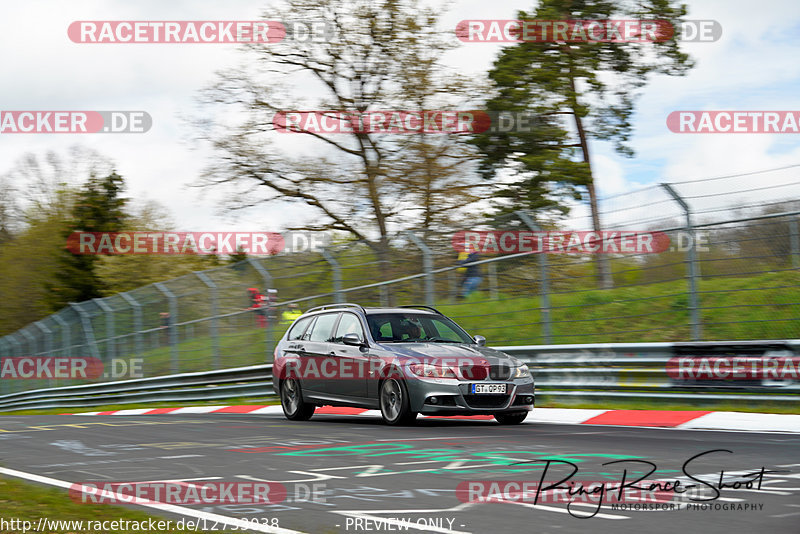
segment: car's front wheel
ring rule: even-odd
[[[508,413],[498,413],[494,414],[495,419],[501,424],[506,425],[521,424],[526,418],[529,412],[525,411],[526,412]]]
[[[417,413],[411,411],[410,406],[410,402],[405,384],[402,380],[394,378],[388,378],[382,383],[379,396],[381,413],[384,421],[390,425],[394,425],[409,424],[415,420]]]
[[[291,377],[286,379],[281,383],[280,394],[282,408],[286,418],[290,420],[304,421],[310,419],[315,410],[315,405],[304,402],[302,397],[302,393],[299,382],[294,378]]]

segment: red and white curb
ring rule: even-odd
[[[732,412],[685,411],[618,410],[535,408],[523,423],[584,424],[599,425],[672,428],[685,429],[800,433],[800,415]],[[231,414],[282,414],[280,405],[234,405],[230,406],[202,406],[173,408],[137,409],[78,413],[69,415],[110,415],[121,416],[144,415]],[[317,409],[314,414],[380,417],[379,410],[325,406]],[[494,420],[491,415],[445,417],[428,415],[423,417],[465,420]]]

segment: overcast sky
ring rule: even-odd
[[[26,152],[61,151],[78,142],[109,157],[129,184],[128,196],[138,200],[153,198],[167,205],[181,230],[278,230],[303,216],[302,208],[273,205],[257,207],[234,217],[218,215],[218,194],[187,188],[209,161],[207,150],[188,141],[193,133],[182,117],[196,109],[196,93],[214,79],[215,70],[237,63],[240,55],[234,44],[75,44],[68,39],[67,28],[75,20],[258,20],[267,0],[238,0],[224,3],[208,0],[167,1],[75,0],[68,2],[33,0],[0,3],[0,70],[4,84],[0,110],[145,110],[153,117],[153,127],[147,134],[36,135],[0,135],[0,175],[9,170]],[[722,23],[723,37],[715,43],[692,43],[683,45],[698,63],[688,77],[654,77],[637,102],[632,144],[637,156],[631,159],[617,155],[608,143],[592,143],[596,179],[601,195],[611,195],[665,180],[673,182],[773,168],[800,163],[800,134],[685,135],[668,131],[665,117],[674,110],[799,110],[800,64],[800,3],[790,0],[765,0],[757,4],[742,0],[698,0],[689,2],[689,19],[713,19]],[[452,27],[462,19],[513,19],[518,9],[530,10],[532,0],[505,0],[499,3],[482,0],[457,0],[443,19],[443,27]],[[501,45],[487,44],[463,44],[447,57],[453,69],[478,74],[486,71]],[[800,182],[799,169],[742,178],[735,187]],[[713,192],[720,182],[684,188],[695,195]],[[785,198],[800,198],[800,187],[787,187],[779,191]]]

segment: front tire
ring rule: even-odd
[[[302,397],[302,393],[299,382],[294,378],[290,377],[283,381],[280,388],[280,396],[282,408],[286,418],[295,421],[304,421],[310,419],[316,409],[315,405],[304,402]]]
[[[379,399],[382,418],[387,425],[397,425],[410,424],[416,419],[417,413],[411,411],[410,406],[410,402],[404,381],[394,378],[387,378],[381,385]]]
[[[502,425],[508,425],[521,424],[526,418],[529,412],[525,412],[509,413],[498,413],[494,414],[495,419]]]

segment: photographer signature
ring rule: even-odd
[[[696,502],[714,501],[720,497],[724,488],[739,489],[760,490],[766,474],[786,473],[788,471],[768,470],[763,466],[759,469],[742,475],[737,475],[737,481],[725,481],[725,471],[720,469],[718,479],[713,483],[703,480],[691,467],[698,459],[716,453],[734,453],[726,449],[713,449],[695,455],[686,460],[682,467],[683,474],[695,483],[686,484],[680,479],[661,481],[647,481],[641,486],[637,484],[645,480],[657,470],[656,464],[647,460],[633,459],[615,460],[603,463],[603,466],[619,464],[635,464],[649,466],[649,471],[637,478],[630,478],[627,467],[623,471],[620,480],[605,482],[598,484],[592,483],[588,488],[581,482],[569,482],[579,471],[577,464],[564,460],[552,460],[544,459],[519,462],[513,465],[532,463],[541,463],[545,464],[532,504],[537,505],[541,493],[551,490],[566,490],[570,497],[586,495],[597,496],[597,507],[589,515],[574,513],[570,507],[572,499],[567,506],[568,513],[575,517],[585,519],[593,517],[597,514],[606,496],[617,494],[617,499],[622,500],[626,489],[660,493],[684,494],[692,488],[703,487],[710,489],[714,494],[706,498],[695,498],[687,495],[689,500]],[[571,472],[555,483],[546,484],[545,479],[552,464],[561,464],[570,466]]]

